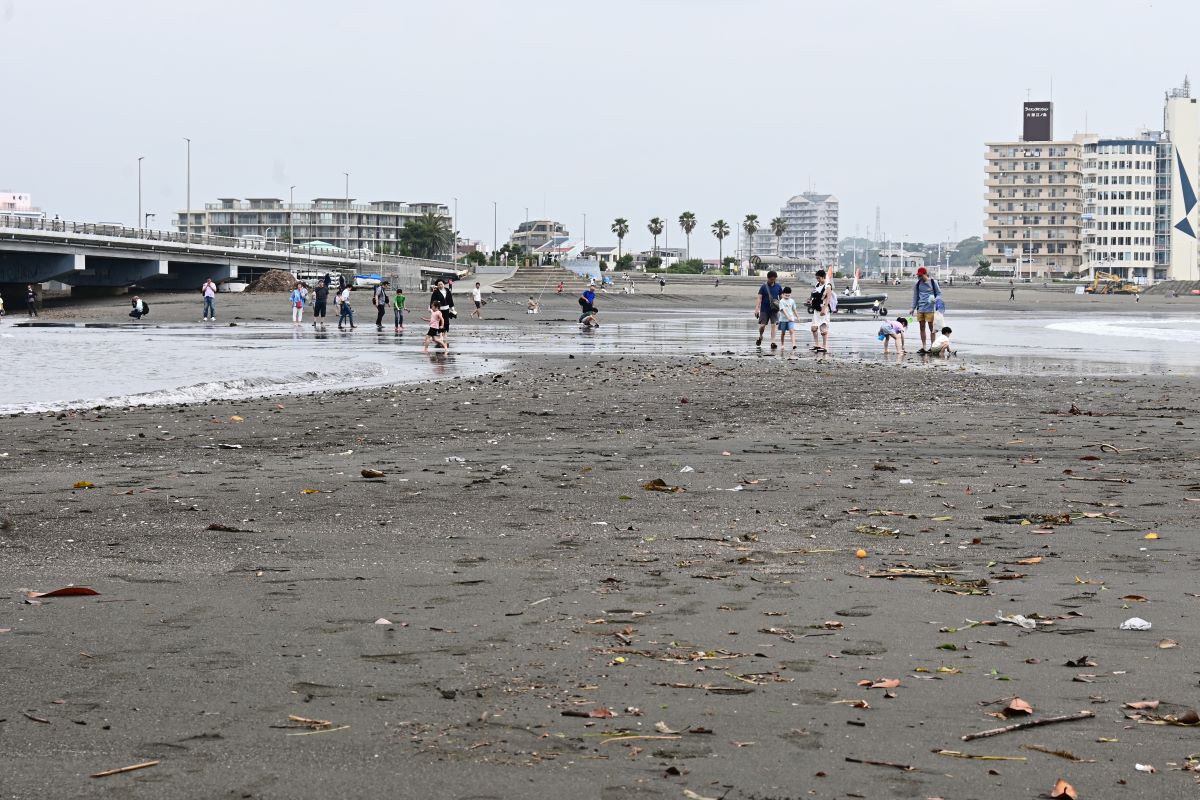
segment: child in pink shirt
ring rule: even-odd
[[[448,350],[448,344],[443,326],[444,322],[443,315],[439,308],[437,303],[430,303],[430,315],[428,318],[429,326],[423,344],[423,352],[428,352],[429,346],[431,341]]]

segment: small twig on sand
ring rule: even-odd
[[[155,766],[159,764],[160,760],[153,760],[132,765],[91,774],[90,777],[95,778],[99,778],[138,770]]]
[[[889,767],[907,771],[914,771],[915,767],[909,765],[886,761],[865,759],[860,759],[852,757],[845,757],[846,762]]]
[[[1133,479],[1121,478],[1108,478],[1096,477],[1074,476],[1068,476],[1067,480],[1098,482],[1103,482],[1127,484],[1133,483]]]
[[[645,740],[677,740],[683,737],[676,735],[619,735],[606,738],[600,744],[616,741]]]
[[[1112,444],[1100,442],[1096,442],[1083,445],[1083,447],[1098,447],[1103,451],[1119,454],[1125,452],[1137,452],[1152,449],[1148,447],[1131,448],[1121,449]]]
[[[960,739],[967,741],[998,735],[1019,730],[1063,722],[1080,720],[1095,717],[1094,712],[1084,710],[1074,714],[1032,720],[970,734],[964,735]]]

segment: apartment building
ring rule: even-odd
[[[399,231],[407,222],[429,213],[445,218],[449,227],[451,223],[448,206],[437,203],[407,203],[396,201],[374,201],[364,204],[355,203],[353,198],[317,198],[310,202],[290,204],[277,198],[220,198],[214,203],[206,203],[203,210],[179,211],[174,224],[180,232],[239,238],[249,237],[302,243],[318,241],[347,250],[368,250],[372,252],[396,252]]]
[[[789,199],[779,214],[785,220],[786,228],[780,242],[779,255],[786,262],[792,263],[810,261],[823,266],[835,266],[838,262],[839,220],[839,202],[834,195],[804,192]]]
[[[1083,262],[1082,231],[1083,167],[1083,145],[1081,141],[1030,141],[1020,139],[986,143],[986,212],[983,256],[990,261],[992,271],[1022,277],[1059,277],[1081,271]]]
[[[838,260],[839,201],[833,195],[805,192],[790,198],[778,214],[785,221],[786,229],[781,237],[776,237],[767,220],[760,220],[761,228],[749,237],[739,226],[737,254],[741,261],[755,256],[766,259],[774,257],[779,260],[770,262],[782,265],[819,266],[836,265]]]
[[[1166,264],[1158,269],[1155,264],[1155,243],[1156,187],[1161,133],[1145,132],[1137,138],[1120,139],[1085,136],[1083,144],[1084,206],[1081,217],[1084,241],[1085,269],[1110,272],[1143,284],[1167,278]]]
[[[565,240],[569,239],[570,234],[563,224],[552,220],[529,220],[519,224],[510,237],[509,241],[510,245],[519,245],[526,251],[531,251],[557,239]]]

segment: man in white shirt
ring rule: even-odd
[[[480,283],[476,282],[471,292],[474,308],[472,316],[482,320],[482,307],[483,303]]]

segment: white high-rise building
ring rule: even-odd
[[[811,261],[821,266],[836,266],[838,262],[839,202],[833,195],[804,192],[789,199],[779,215],[785,220],[786,228],[780,242],[780,255],[785,262]]]
[[[1157,275],[1155,265],[1155,191],[1160,133],[1146,132],[1136,138],[1120,139],[1083,135],[1083,176],[1084,205],[1081,217],[1084,243],[1084,267],[1089,273],[1096,270],[1116,274],[1143,284],[1167,277],[1165,265]]]
[[[1157,180],[1156,255],[1161,252],[1166,262],[1166,277],[1171,280],[1200,281],[1200,240],[1200,208],[1197,199],[1197,181],[1200,177],[1200,103],[1191,96],[1189,80],[1185,79],[1182,86],[1167,93],[1164,110],[1164,142],[1160,143]],[[1155,263],[1156,272],[1160,265]]]

